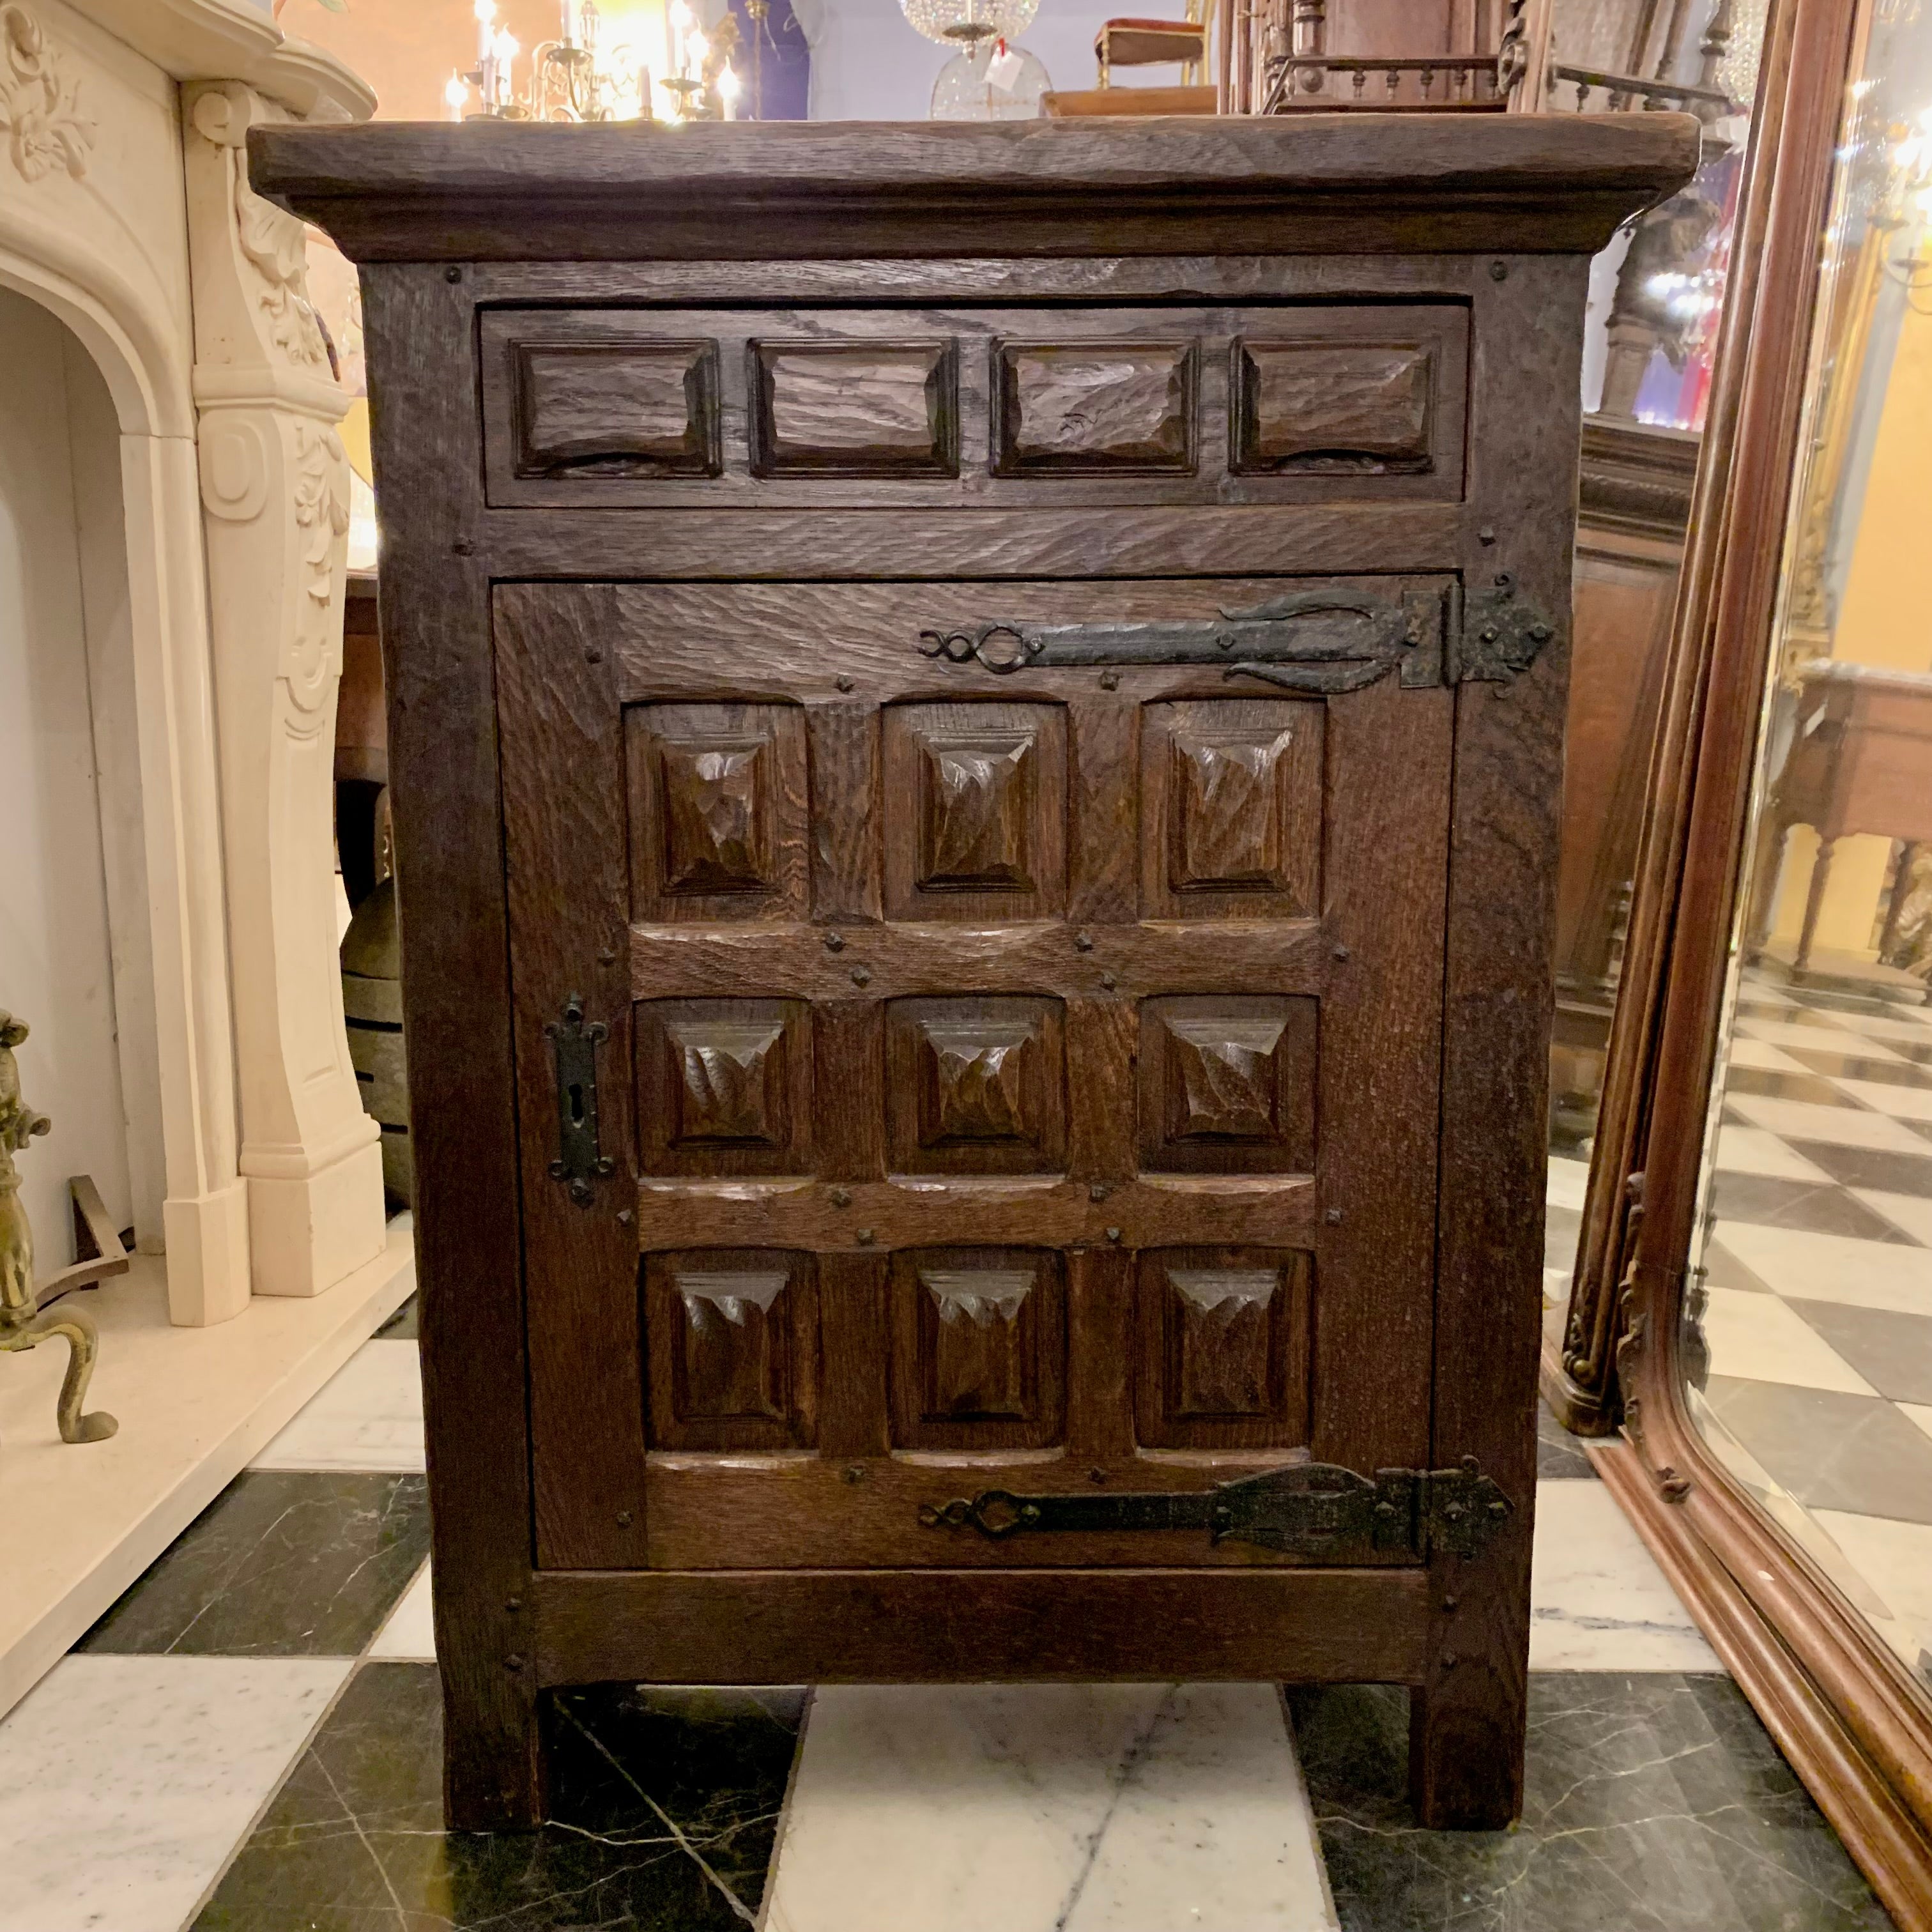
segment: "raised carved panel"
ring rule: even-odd
[[[634,1009],[640,1154],[645,1173],[776,1173],[803,1172],[808,1163],[812,1086],[810,1010],[804,1002],[766,1000],[695,1000],[643,1002]]]
[[[892,1256],[891,1388],[895,1444],[905,1448],[999,1450],[1044,1447],[1059,1439],[1062,1426],[1065,1367],[1064,1300],[1058,1254],[1044,1251],[986,1250],[905,1251]]]
[[[1128,472],[1192,475],[1197,466],[1196,435],[1198,345],[1190,343],[1107,343],[1058,345],[1000,342],[993,350],[993,470],[998,476]]]
[[[926,737],[920,744],[919,887],[924,890],[1035,889],[1036,883],[1028,874],[1031,796],[1038,760],[1033,734],[1023,730]]]
[[[804,916],[808,869],[805,728],[802,712],[790,705],[638,705],[626,715],[634,916],[649,921],[711,920]]]
[[[1432,352],[1420,344],[1365,341],[1348,344],[1301,341],[1274,344],[1244,340],[1233,345],[1234,466],[1239,472],[1292,470],[1415,474],[1430,469],[1434,384]]]
[[[753,340],[747,344],[752,404],[752,468],[754,476],[954,476],[958,470],[958,415],[956,346],[950,339],[909,343],[799,343]]]
[[[1136,1433],[1146,1446],[1189,1448],[1295,1448],[1308,1442],[1311,1357],[1309,1311],[1310,1258],[1304,1251],[1222,1249],[1152,1250],[1138,1257],[1136,1294],[1138,1342],[1136,1379]]]
[[[898,1172],[992,1173],[1054,1171],[1064,1162],[1066,1108],[1063,1010],[1058,1000],[1031,997],[957,997],[895,1000],[887,1009],[889,1160]]]
[[[1245,698],[1150,705],[1143,716],[1142,901],[1148,916],[1190,919],[1313,917],[1320,911],[1325,706],[1318,701]]]
[[[652,1254],[645,1258],[644,1318],[650,1366],[651,1444],[671,1449],[770,1449],[810,1445],[814,1436],[818,1354],[816,1283],[811,1257],[779,1251],[719,1250]]]
[[[1139,1062],[1141,1155],[1143,1166],[1154,1170],[1212,1172],[1311,1172],[1313,1167],[1318,1002],[1309,997],[1231,996],[1160,997],[1142,1003]]]
[[[886,878],[889,917],[1028,919],[1050,915],[1064,902],[1066,740],[1064,712],[1056,705],[973,704],[890,706],[885,713],[886,796],[908,808],[886,815]]]
[[[581,475],[650,478],[716,476],[722,472],[718,344],[707,340],[665,342],[522,342],[515,349],[516,425],[515,474],[521,478]]]

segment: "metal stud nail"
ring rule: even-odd
[[[851,1196],[848,1190],[843,1187],[835,1187],[831,1191],[830,1197],[832,1204],[837,1208],[844,1208],[850,1205]]]
[[[1491,279],[1499,283],[1507,279],[1509,272],[1508,264],[1500,260],[1491,262],[1489,272]]]
[[[856,1231],[856,1239],[858,1244],[862,1246],[872,1246],[875,1241],[875,1231],[870,1228],[862,1228]]]
[[[616,1219],[620,1225],[626,1226],[632,1225],[634,1217],[632,1211],[628,1209],[620,1209],[617,1214]]]
[[[824,944],[828,951],[835,953],[842,951],[846,943],[844,935],[835,930],[829,932],[825,934]]]
[[[1112,971],[1104,971],[1101,976],[1101,983],[1103,988],[1110,991],[1114,989],[1118,984],[1117,976]]]
[[[862,1464],[851,1464],[842,1471],[842,1480],[849,1485],[855,1485],[865,1480],[868,1472]]]
[[[1089,1195],[1090,1201],[1096,1203],[1102,1202],[1106,1198],[1110,1190],[1106,1184],[1096,1181],[1090,1185]]]
[[[850,693],[855,687],[855,680],[850,674],[840,674],[835,679],[836,687],[841,693]]]
[[[630,1528],[633,1520],[632,1511],[626,1510],[617,1511],[616,1516],[616,1520],[620,1527]]]
[[[1330,1208],[1325,1211],[1324,1220],[1329,1226],[1340,1225],[1343,1220],[1343,1210],[1338,1208]]]
[[[586,650],[585,656],[586,663],[593,665],[599,664],[602,662],[603,653],[600,649],[592,647]]]
[[[521,1600],[519,1597],[513,1596],[506,1600],[506,1610],[513,1614],[518,1612],[522,1609]]]
[[[1459,1660],[1456,1654],[1452,1652],[1445,1651],[1441,1654],[1441,1667],[1445,1671],[1454,1668]]]
[[[512,1672],[519,1672],[522,1669],[524,1660],[520,1654],[512,1653],[506,1656],[503,1660],[506,1669]]]
[[[1074,947],[1078,950],[1083,952],[1091,951],[1094,943],[1090,934],[1084,931],[1076,934],[1073,940]]]
[[[1106,1238],[1110,1242],[1118,1243],[1122,1239],[1123,1230],[1120,1226],[1109,1226],[1106,1230]]]
[[[862,988],[869,984],[872,976],[868,969],[862,965],[854,967],[850,974],[851,982]]]
[[[459,284],[462,278],[462,270],[459,266],[452,266],[446,268],[445,278],[446,282],[452,284]]]
[[[1112,692],[1118,689],[1120,684],[1119,674],[1113,670],[1102,672],[1100,680],[1100,686],[1104,690]]]
[[[1478,532],[1479,542],[1485,545],[1492,545],[1497,541],[1496,532],[1493,526],[1486,525],[1481,527]]]
[[[1088,1472],[1088,1480],[1096,1484],[1104,1484],[1108,1480],[1107,1472],[1103,1468],[1094,1466]]]
[[[1332,957],[1336,962],[1346,962],[1351,957],[1351,950],[1345,945],[1338,945],[1332,949]]]

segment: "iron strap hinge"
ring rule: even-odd
[[[1502,572],[1483,589],[1391,592],[1347,589],[1289,592],[1260,603],[1195,620],[1104,620],[1048,625],[1002,620],[920,632],[915,648],[926,658],[1006,676],[1051,670],[1217,665],[1226,680],[1252,680],[1300,694],[1334,697],[1364,689],[1395,672],[1403,687],[1423,688],[1473,681],[1506,684],[1527,669],[1557,632],[1554,622],[1517,592],[1513,578]]]
[[[1236,1478],[1207,1490],[1138,1492],[1072,1492],[1018,1496],[1000,1489],[919,1508],[919,1520],[927,1527],[973,1529],[992,1540],[1033,1532],[1110,1534],[1151,1530],[1204,1530],[1211,1543],[1243,1541],[1316,1562],[1342,1564],[1393,1553],[1424,1559],[1434,1550],[1472,1558],[1514,1511],[1502,1489],[1468,1456],[1456,1468],[1433,1471],[1385,1469],[1370,1478],[1340,1466],[1309,1462]]]

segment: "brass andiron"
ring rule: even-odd
[[[13,1157],[34,1136],[46,1134],[52,1123],[23,1102],[14,1049],[28,1036],[26,1024],[0,1010],[0,1353],[26,1351],[53,1336],[65,1336],[71,1352],[56,1407],[60,1437],[68,1443],[96,1442],[112,1436],[118,1427],[116,1418],[104,1412],[82,1414],[82,1405],[98,1352],[98,1334],[90,1316],[59,1306],[40,1312],[36,1306],[32,1228],[20,1195],[20,1178]]]

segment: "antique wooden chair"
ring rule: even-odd
[[[1112,68],[1180,64],[1182,86],[1198,86],[1204,78],[1208,28],[1204,18],[1204,0],[1187,0],[1184,20],[1121,17],[1105,21],[1096,34],[1094,44],[1100,88],[1110,87]]]

